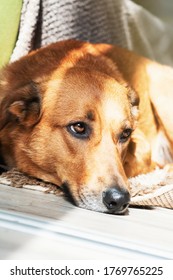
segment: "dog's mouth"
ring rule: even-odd
[[[64,182],[63,184],[62,182],[61,188],[64,193],[68,199],[72,204],[76,205],[76,202],[70,190],[69,183],[68,182]]]
[[[70,185],[66,182],[61,186],[69,201],[75,205],[82,208],[98,212],[121,215],[122,214],[126,214],[127,212],[130,201],[130,196],[129,192],[125,189],[121,187],[112,187],[108,188],[105,190],[98,193],[97,192],[93,190],[88,190],[90,189],[86,187],[81,188],[77,195],[73,195],[70,189]]]

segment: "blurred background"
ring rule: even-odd
[[[173,25],[173,1],[171,0],[137,0],[133,0],[133,2],[142,6],[153,14],[160,18],[166,22],[170,25]],[[171,28],[171,29],[173,33],[173,28]]]

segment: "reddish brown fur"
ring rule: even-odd
[[[61,185],[68,181],[71,194],[79,206],[101,211],[103,206],[96,207],[90,204],[86,206],[88,200],[96,200],[100,203],[100,194],[109,186],[116,185],[128,189],[127,177],[151,171],[156,165],[163,166],[172,160],[173,132],[173,122],[170,109],[166,117],[171,119],[167,125],[162,109],[159,104],[155,92],[165,100],[163,96],[164,83],[167,83],[167,94],[169,98],[168,103],[173,101],[173,96],[169,93],[172,89],[173,83],[173,70],[146,59],[126,50],[114,46],[101,44],[92,44],[69,40],[51,45],[36,51],[5,67],[0,74],[0,152],[5,163],[10,167],[16,167],[28,174],[46,181]],[[90,127],[91,131],[87,139],[78,139],[68,132],[68,125],[79,121],[85,123]],[[161,162],[157,159],[160,147],[162,147],[162,140],[158,140],[159,132],[167,142],[166,152]],[[119,138],[121,134],[127,127],[134,130],[131,138],[124,143],[120,143]],[[155,77],[157,71],[164,74],[164,80],[159,77],[158,82]],[[139,114],[136,113],[139,101]],[[156,142],[158,143],[158,150],[155,150]]]

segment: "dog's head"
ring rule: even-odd
[[[32,72],[29,65],[30,56],[6,68],[1,83],[1,131],[0,135],[3,157],[9,165],[18,167],[22,171],[36,177],[56,184],[68,191],[77,205],[81,207],[97,211],[115,213],[122,213],[127,209],[130,199],[128,184],[123,165],[131,134],[135,127],[135,120],[137,100],[135,93],[123,80],[119,72],[110,60],[88,49],[84,46],[77,50],[73,47],[71,53],[64,56],[60,63],[52,64],[52,69],[46,72],[46,66],[53,62],[44,61],[44,72],[37,67],[37,73],[34,67]],[[25,69],[25,76],[30,75],[29,79],[20,77],[20,84],[13,86],[9,79],[14,79],[15,84],[22,67],[26,62],[29,70]],[[35,63],[44,58],[44,51],[42,58],[38,52],[32,55]]]

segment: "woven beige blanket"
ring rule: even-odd
[[[138,176],[130,179],[131,191],[132,198],[131,200],[131,204],[133,205],[150,206],[155,206],[168,208],[173,209],[173,173],[169,173],[165,170],[163,169],[159,169],[147,174]]]
[[[142,55],[158,61],[164,64],[173,65],[173,39],[167,25],[162,21],[137,4],[130,0],[23,0],[19,32],[15,48],[11,57],[11,62],[26,54],[33,49],[47,45],[54,42],[66,39],[77,39],[92,42],[99,42],[113,44],[117,44],[122,47],[132,50]]]
[[[150,173],[144,175],[140,175],[136,177],[129,179],[131,188],[131,205],[146,206],[163,207],[173,209],[173,173],[169,173],[163,169],[158,169]],[[0,177],[0,184],[10,185],[14,187],[31,189],[39,191],[43,191],[47,193],[53,193],[57,195],[62,195],[61,189],[54,185],[49,183],[46,183],[40,180],[26,176],[14,168],[13,170],[3,173]]]

